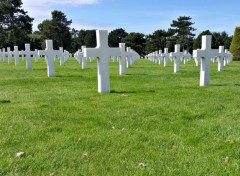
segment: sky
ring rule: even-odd
[[[118,28],[122,28],[127,32],[139,32],[148,35],[159,29],[163,29],[167,30],[170,26],[173,20],[177,20],[178,16],[190,16],[194,23],[193,27],[197,29],[194,33],[197,35],[203,31],[208,29],[213,32],[219,32],[226,31],[229,35],[233,35],[235,27],[240,25],[240,0],[227,0],[229,1],[221,0],[40,0],[36,1],[30,0],[22,0],[23,4],[22,6],[25,11],[28,11],[28,15],[34,18],[33,27],[33,31],[37,30],[37,25],[46,19],[51,19],[51,11],[56,10],[62,11],[66,16],[68,20],[72,20],[72,24],[71,27],[78,30],[83,29],[102,29],[110,31]]]

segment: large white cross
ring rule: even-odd
[[[164,67],[167,67],[168,66],[169,58],[170,54],[168,52],[168,48],[164,48],[164,54],[163,52],[162,56],[164,59]]]
[[[14,46],[14,49],[13,53],[15,60],[15,65],[18,66],[19,64],[19,53],[18,46]]]
[[[176,73],[180,71],[180,58],[183,57],[183,52],[180,52],[180,44],[176,44],[175,47],[175,51],[171,53],[170,52],[170,57],[173,57],[174,63],[174,73]]]
[[[126,50],[125,43],[119,43],[119,47],[121,51],[121,55],[119,61],[119,74],[121,75],[125,75],[126,73]]]
[[[194,57],[197,58],[201,58],[201,63],[200,80],[200,86],[206,86],[210,85],[210,66],[211,58],[212,58],[219,55],[218,50],[219,49],[211,49],[212,36],[210,35],[204,35],[206,36],[202,36],[202,47],[201,49],[197,49],[194,53],[195,54]]]
[[[26,56],[26,69],[32,69],[31,56],[35,54],[35,51],[31,51],[30,48],[30,44],[25,44],[25,51],[22,51],[21,53]]]
[[[120,48],[110,48],[108,45],[108,31],[104,30],[98,30],[96,31],[97,47],[95,48],[85,48],[84,51],[84,57],[98,57],[98,92],[101,93],[109,93],[110,91],[110,87],[109,68],[109,61],[111,56],[121,56],[121,53]]]
[[[46,56],[46,60],[47,66],[48,77],[54,77],[55,75],[54,63],[54,59],[58,54],[59,56],[61,51],[57,50],[53,50],[53,41],[51,40],[46,40],[46,49],[44,50],[40,50],[38,51],[39,55],[43,55]]]

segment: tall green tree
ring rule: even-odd
[[[234,60],[236,60],[240,61],[240,27],[236,27],[235,30],[231,44],[230,49],[230,51],[233,55]]]
[[[191,26],[194,24],[191,20],[192,18],[189,16],[180,16],[177,20],[173,20],[171,26],[175,33],[175,39],[176,43],[180,44],[182,49],[185,50],[189,51],[192,50],[193,41],[195,34],[192,33],[196,30],[196,29]]]
[[[206,31],[201,32],[194,41],[193,45],[193,49],[200,49],[201,48],[202,40],[202,36],[205,35],[212,35],[212,33],[208,30],[204,30]]]
[[[170,28],[168,31],[160,29],[161,30],[157,30],[152,34],[147,36],[146,38],[146,42],[145,51],[146,53],[150,53],[161,49],[163,51],[165,47],[170,44],[171,39],[174,34]],[[169,47],[171,47],[170,45]]]
[[[45,20],[41,23],[38,26],[38,28],[41,33],[44,40],[47,39],[52,39],[54,42],[54,48],[63,47],[68,50],[71,49],[71,39],[70,26],[72,22],[72,20],[67,20],[66,16],[63,12],[55,10],[51,12],[52,15],[52,19],[50,20]]]
[[[145,35],[141,33],[137,33],[133,32],[131,33],[129,33],[129,35],[125,37],[122,41],[122,42],[127,44],[125,45],[128,47],[130,47],[140,54],[142,56],[146,55],[145,54],[144,50],[145,48],[146,38],[145,40]]]
[[[14,45],[18,45],[21,50],[23,48],[25,43],[30,41],[29,40],[28,34],[32,34],[32,24],[33,18],[29,17],[22,7],[22,1],[20,0],[1,0],[0,3],[0,47],[4,47],[8,46],[13,47]]]
[[[124,37],[125,38],[128,34],[124,29],[120,28],[118,29],[116,29],[110,32],[108,38],[108,42],[110,47],[119,47],[119,43],[121,43]]]

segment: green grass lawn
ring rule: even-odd
[[[217,63],[211,64],[211,87],[199,87],[199,76],[200,68],[196,67],[194,61],[180,67],[180,73],[173,74],[173,62],[166,69],[162,65],[154,64],[147,60],[140,60],[131,68],[127,69],[127,76],[118,76],[118,63],[110,62],[111,84],[111,94],[97,94],[97,62],[88,63],[88,69],[82,70],[80,66],[73,58],[62,67],[59,66],[59,61],[55,62],[56,78],[48,78],[44,58],[38,63],[33,63],[33,70],[25,70],[25,63],[21,60],[21,66],[0,62],[0,175],[17,175],[22,176],[29,175],[36,176],[41,175],[45,176],[50,174],[71,176],[88,175],[118,176],[130,175],[239,175],[240,171],[240,62],[232,62],[229,66],[225,67],[223,72],[217,72]],[[25,151],[25,156],[19,159],[15,156],[18,151]],[[139,163],[144,163],[146,167],[139,167]],[[89,155],[83,158],[84,153]]]

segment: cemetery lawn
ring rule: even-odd
[[[56,73],[56,78],[48,78],[44,58],[37,63],[33,63],[33,70],[25,70],[25,62],[21,61],[20,67],[0,62],[0,175],[17,175],[21,176],[30,175],[71,175],[107,175],[111,176],[120,175],[239,175],[240,169],[240,62],[233,62],[225,68],[222,73],[217,72],[217,63],[211,64],[211,87],[199,87],[199,76],[200,68],[196,67],[193,60],[186,65],[181,64],[179,73],[173,74],[173,62],[166,69],[162,65],[154,64],[147,60],[141,60],[127,70],[127,76],[118,76],[118,63],[110,62],[111,84],[111,94],[97,94],[97,61],[88,62],[88,69],[82,70],[80,66],[73,58],[60,68],[59,62],[55,61]],[[26,152],[23,158],[17,158],[15,154],[21,151]]]

